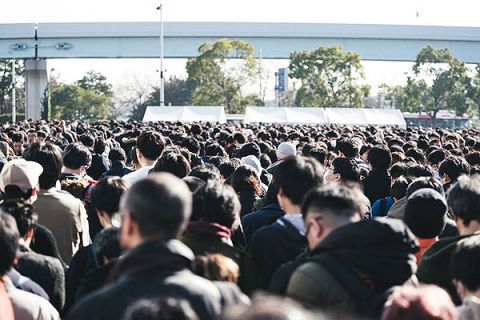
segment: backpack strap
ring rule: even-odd
[[[386,216],[387,212],[386,211],[387,201],[387,197],[383,198],[380,201],[379,216],[383,216],[382,217]]]

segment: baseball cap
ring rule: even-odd
[[[0,190],[5,193],[5,187],[12,185],[19,187],[23,191],[35,188],[39,182],[39,178],[43,171],[43,167],[36,162],[31,161],[27,161],[24,159],[17,159],[9,162],[5,164],[1,173],[0,174]]]
[[[444,228],[446,223],[446,216],[448,207],[444,196],[437,191],[429,188],[423,188],[414,192],[408,199],[405,210],[405,215],[404,219],[406,224],[417,237],[421,239],[430,239],[440,235]]]
[[[278,159],[280,160],[291,156],[295,156],[296,154],[296,148],[294,144],[290,142],[283,142],[278,146],[276,154]]]

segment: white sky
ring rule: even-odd
[[[327,0],[164,0],[164,21],[233,21],[256,22],[306,22],[329,23],[406,24],[425,25],[472,26],[480,26],[480,1],[474,0],[405,0],[401,1],[385,0]],[[0,23],[45,22],[131,21],[158,21],[158,13],[155,9],[160,1],[147,0],[1,0]],[[105,60],[91,59],[85,60],[72,59],[68,60],[49,60],[48,67],[53,68],[63,81],[71,82],[79,78],[88,70],[93,69],[104,73],[112,84],[120,86],[133,77],[148,82],[155,81],[158,77],[158,61],[151,59],[115,59]],[[374,87],[381,83],[394,84],[403,83],[405,72],[409,70],[410,63],[364,62],[365,70],[368,82]],[[186,76],[184,68],[185,60],[175,60],[171,59],[166,61],[167,78],[170,75]],[[277,67],[287,66],[288,61],[277,60],[267,64],[272,73]],[[273,96],[273,89],[266,94],[269,98]]]

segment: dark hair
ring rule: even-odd
[[[295,156],[285,160],[279,164],[275,173],[274,178],[278,186],[279,190],[281,189],[287,198],[294,204],[300,205],[305,194],[312,188],[321,185],[323,182],[323,171],[321,166],[315,159],[299,156]]]
[[[449,178],[453,183],[457,180],[460,175],[465,174],[469,174],[470,166],[465,160],[452,156],[450,156],[441,163],[439,169],[439,175],[442,177],[445,173]]]
[[[90,166],[92,160],[92,156],[90,151],[84,146],[78,143],[74,143],[68,145],[64,150],[62,156],[64,166],[71,169],[78,169],[82,166]]]
[[[189,175],[197,177],[201,179],[206,182],[208,182],[212,180],[217,180],[219,181],[221,179],[220,172],[215,166],[210,164],[205,164],[207,165],[201,165],[196,167],[192,169]]]
[[[159,238],[168,239],[177,238],[183,230],[191,214],[192,197],[190,191],[183,181],[169,173],[155,173],[136,183],[128,190],[122,200],[123,207],[127,209],[131,217],[138,225],[140,233],[144,238]]]
[[[259,160],[260,160],[261,167],[264,169],[267,169],[272,163],[270,157],[266,154],[265,153],[261,155]]]
[[[381,145],[376,145],[372,147],[368,153],[367,159],[371,166],[372,166],[373,170],[384,171],[388,170],[390,166],[392,161],[392,157],[390,151],[387,146]]]
[[[163,154],[156,162],[154,166],[150,172],[168,172],[180,178],[183,178],[187,176],[191,170],[190,165],[186,158],[182,155],[178,153],[174,152],[169,152]]]
[[[161,155],[164,149],[166,142],[164,137],[160,134],[156,132],[152,131],[146,131],[141,133],[136,142],[136,147],[141,154],[148,160],[157,160]]]
[[[43,166],[43,171],[39,178],[39,184],[41,189],[49,189],[55,186],[61,174],[62,166],[62,160],[61,151],[59,147],[49,142],[45,143],[34,143],[28,148],[24,152],[22,157],[29,161],[34,161],[38,163]]]
[[[421,239],[429,239],[434,238],[441,234],[445,227],[446,221],[447,205],[443,195],[431,189],[420,189],[415,192],[408,198],[404,213],[404,223],[408,226],[415,236]]]
[[[434,173],[431,167],[420,164],[414,164],[416,165],[409,166],[406,171],[406,175],[408,176],[417,177],[433,177]]]
[[[220,172],[220,174],[225,178],[223,179],[228,180],[236,169],[237,167],[238,169],[238,165],[236,162],[228,160],[228,161],[222,163],[218,168]]]
[[[242,133],[238,132],[237,132],[233,134],[233,139],[239,143],[240,144],[244,144],[246,143],[246,139],[244,135]]]
[[[340,157],[334,159],[332,163],[333,168],[333,172],[340,175],[342,180],[345,181],[360,182],[360,170],[358,165],[355,160],[347,158]]]
[[[327,211],[331,214],[344,217],[352,217],[356,215],[363,216],[364,209],[361,204],[363,203],[361,196],[362,195],[358,188],[354,188],[344,184],[330,183],[319,187],[315,187],[307,193],[301,205],[301,211],[304,218],[305,218],[311,209]]]
[[[418,163],[423,164],[427,161],[426,160],[424,153],[420,150],[415,148],[411,148],[405,152],[405,156],[408,157],[410,157],[416,160]]]
[[[0,212],[0,276],[2,276],[9,271],[13,264],[14,260],[16,256],[19,245],[19,235],[15,220],[12,216]]]
[[[396,179],[403,175],[405,175],[407,171],[407,166],[405,163],[401,162],[396,162],[398,163],[393,164],[391,168],[390,169],[390,174],[392,178],[392,179]]]
[[[407,198],[416,191],[420,189],[427,188],[433,189],[443,195],[445,195],[445,193],[442,184],[436,179],[432,177],[419,177],[409,184],[406,195]]]
[[[228,155],[227,154],[222,146],[221,146],[217,143],[212,143],[208,145],[207,145],[205,149],[205,155],[209,157],[218,156],[224,157]]]
[[[476,151],[472,152],[471,152],[465,155],[465,160],[472,166],[476,165],[480,165],[480,152]]]
[[[412,178],[411,177],[399,176],[392,185],[390,193],[391,196],[397,200],[402,198],[406,196],[408,187],[411,182],[412,182]]]
[[[451,258],[450,271],[451,278],[460,281],[469,291],[474,292],[480,290],[480,274],[478,271],[478,267],[480,263],[480,237],[471,237],[459,242],[455,251]]]
[[[82,144],[83,145],[88,148],[92,148],[93,147],[95,143],[95,139],[92,135],[88,134],[82,134],[78,139]]]
[[[107,258],[109,261],[116,258],[120,256],[121,252],[120,244],[119,239],[119,232],[118,228],[111,227],[101,231],[97,234],[93,240],[93,244],[92,246],[94,255],[98,265],[101,266],[105,264],[103,258]]]
[[[128,307],[122,320],[156,320],[160,319],[165,320],[197,320],[199,319],[191,307],[188,301],[175,297],[165,297],[158,299],[142,299],[135,302]]]
[[[447,152],[443,149],[439,149],[432,151],[427,158],[429,163],[433,165],[436,164],[438,164],[443,161],[446,157]]]
[[[0,206],[1,211],[14,217],[16,222],[19,234],[20,237],[24,237],[28,231],[32,230],[36,227],[38,219],[38,215],[35,213],[32,205],[24,201],[20,200],[6,200],[1,203]]]
[[[245,165],[240,165],[231,176],[231,184],[234,189],[237,193],[248,192],[253,192],[258,196],[262,194],[262,190],[261,181],[256,172],[249,166]]]
[[[352,158],[358,156],[359,149],[357,144],[355,140],[351,138],[343,138],[341,139],[336,141],[335,152],[342,152],[343,155],[348,158]]]
[[[98,154],[102,154],[104,153],[106,149],[106,145],[105,140],[101,139],[97,139],[94,146],[94,152]]]
[[[317,160],[320,164],[324,164],[328,152],[324,149],[315,147],[315,148],[310,149],[308,153],[308,156],[313,158]]]
[[[194,221],[199,221],[199,220],[216,223],[229,228],[233,228],[239,220],[241,206],[238,197],[232,187],[223,184],[217,181],[212,181],[197,190],[193,195],[193,206],[191,220]]]
[[[466,226],[468,226],[471,220],[480,221],[480,175],[469,176],[463,175],[465,176],[460,176],[449,190],[447,200],[449,206],[455,215],[461,219]]]
[[[110,218],[116,213],[119,212],[119,208],[120,200],[123,194],[127,189],[127,184],[122,178],[111,176],[102,179],[96,184],[91,193],[91,200],[92,204],[97,210],[102,211],[107,213]]]
[[[121,148],[113,148],[109,151],[108,158],[111,162],[120,161],[126,161],[126,156],[125,151]]]
[[[189,138],[184,140],[183,141],[181,145],[181,146],[189,150],[189,152],[196,154],[197,154],[200,152],[201,148],[200,144],[198,140],[192,137]]]

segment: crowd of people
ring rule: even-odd
[[[292,320],[297,319],[405,319],[468,320],[480,318],[480,130],[416,128],[288,125],[284,124],[142,123],[133,122],[26,121],[0,125],[0,319],[119,319],[123,320],[156,319]]]

